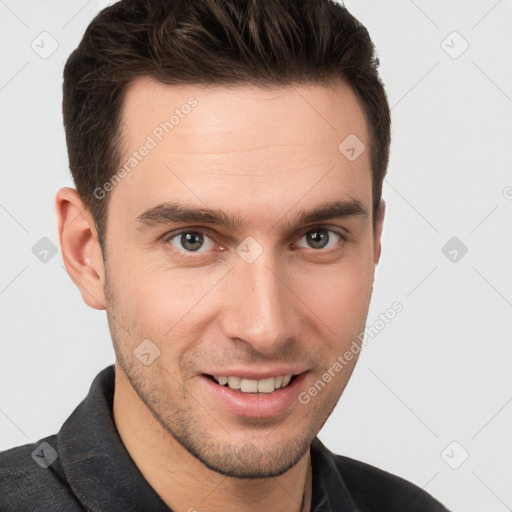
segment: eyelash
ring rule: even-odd
[[[314,253],[326,255],[334,253],[340,250],[340,244],[347,241],[347,236],[342,232],[326,226],[319,225],[309,227],[307,231],[303,232],[299,237],[298,240],[302,239],[307,234],[316,230],[324,230],[339,237],[339,240],[335,247],[328,249],[317,249],[309,248]],[[167,233],[161,237],[164,244],[168,244],[172,246],[170,243],[171,240],[185,233],[198,233],[210,239],[214,242],[217,243],[214,237],[211,236],[207,230],[201,229],[191,228],[182,229],[176,232]],[[195,258],[203,256],[208,252],[201,252],[181,250],[173,247],[174,251],[181,256],[187,258],[191,257]]]

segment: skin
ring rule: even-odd
[[[297,401],[272,418],[243,417],[226,410],[206,389],[203,373],[214,368],[218,375],[230,375],[223,368],[262,371],[270,367],[293,367],[307,372],[298,392],[308,390],[364,330],[376,268],[380,255],[384,204],[373,226],[369,133],[361,105],[350,87],[340,81],[327,85],[301,85],[263,89],[249,86],[207,88],[167,86],[143,77],[128,87],[123,113],[124,157],[140,147],[155,127],[193,96],[199,104],[109,193],[105,264],[92,218],[74,190],[66,187],[57,193],[56,202],[62,252],[66,268],[89,307],[106,310],[116,355],[114,418],[123,443],[146,479],[172,510],[247,511],[299,511],[306,486],[309,447],[342,394],[357,361],[357,356],[306,405]],[[146,226],[136,220],[145,210],[170,201],[179,201],[191,207],[221,209],[242,223],[235,229],[192,222]],[[339,199],[358,201],[368,213],[294,227],[296,214]],[[365,143],[367,149],[352,163],[337,148],[350,133]],[[147,367],[134,356],[134,349],[147,338],[159,348],[160,356]],[[179,236],[169,239],[182,227],[204,232],[204,247],[192,252]],[[248,264],[235,250],[248,237],[255,239],[263,251],[256,260]],[[311,244],[310,233],[317,227],[330,239],[325,249]]]

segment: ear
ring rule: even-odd
[[[377,212],[375,227],[374,232],[374,261],[376,266],[379,262],[381,254],[381,239],[382,235],[383,225],[385,214],[385,203],[382,199]]]
[[[83,299],[90,307],[101,310],[107,308],[104,293],[104,265],[101,248],[98,241],[94,220],[75,189],[66,187],[59,190],[56,195],[55,204],[57,216],[59,236],[63,259],[66,269],[72,280],[79,289]]]

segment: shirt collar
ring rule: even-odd
[[[142,510],[154,512],[169,512],[170,509],[144,478],[123,444],[114,422],[113,413],[113,402],[115,379],[115,369],[113,364],[98,373],[91,386],[89,393],[66,421],[58,435],[58,444],[64,470],[70,485],[79,499],[86,508],[94,512],[111,512],[133,510]]]
[[[330,512],[342,510],[348,512],[360,512],[359,507],[353,502],[347,489],[344,481],[335,461],[335,455],[323,445],[319,439],[315,438],[310,449],[313,479],[312,484],[312,497],[311,512]]]

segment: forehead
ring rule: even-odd
[[[208,153],[216,148],[219,141],[226,150],[242,151],[255,149],[255,142],[270,145],[274,144],[276,131],[280,131],[280,140],[296,147],[306,139],[311,143],[323,142],[328,145],[332,142],[331,138],[325,139],[326,133],[330,131],[335,141],[348,130],[367,140],[368,132],[361,104],[351,87],[340,79],[324,85],[309,85],[273,86],[264,88],[248,85],[218,87],[194,86],[168,86],[148,77],[135,79],[127,88],[122,115],[125,132],[129,140],[138,133],[129,133],[133,127],[143,133],[150,133],[162,123],[168,122],[174,114],[172,136],[176,143],[192,142],[189,135],[204,137],[192,141],[194,153],[201,149]],[[189,109],[186,102],[192,103],[192,98],[197,105]],[[218,135],[222,140],[215,140]]]
[[[362,107],[356,95],[348,85],[341,81],[327,85],[294,85],[264,89],[247,85],[233,87],[169,86],[148,78],[141,78],[131,83],[126,92],[122,116],[123,154],[120,169],[124,164],[126,177],[121,180],[112,192],[110,202],[134,218],[144,209],[178,198],[183,202],[216,208],[252,205],[256,208],[271,205],[276,215],[302,197],[309,202],[356,196],[362,203],[371,204],[371,179],[368,129]],[[356,160],[351,160],[338,149],[344,140],[354,141],[354,137],[367,147]]]

